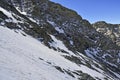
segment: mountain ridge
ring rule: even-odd
[[[23,36],[29,35],[40,41],[41,43],[54,50],[60,52],[64,53],[63,54],[62,56],[66,59],[78,65],[83,64],[88,67],[92,69],[96,69],[93,66],[93,65],[98,67],[103,70],[106,75],[108,75],[114,79],[119,79],[120,69],[119,58],[120,60],[119,52],[120,54],[120,47],[114,43],[111,39],[111,38],[105,36],[101,33],[96,31],[96,29],[86,20],[85,20],[75,12],[74,11],[61,6],[61,5],[51,2],[48,0],[23,0],[26,1],[24,5],[23,3],[25,2],[17,2],[20,0],[12,0],[16,2],[13,2],[9,3],[5,1],[11,1],[9,0],[1,0],[0,5],[2,7],[0,11],[1,20],[0,21],[0,25],[5,26],[13,30],[15,30],[15,32],[19,32],[19,30],[25,32],[25,33],[26,34],[22,33]],[[90,63],[87,59],[84,61],[80,58],[82,54],[90,58]],[[62,72],[63,71],[60,66],[59,68],[58,66],[55,68]],[[66,72],[72,76],[73,76],[74,73],[68,71]],[[98,66],[94,61],[98,62],[102,67]],[[8,14],[12,16],[8,16],[6,13],[8,9]],[[60,44],[64,44],[65,46],[62,45],[62,48]],[[15,5],[17,4],[21,5],[19,6]],[[29,3],[32,5],[27,5]],[[70,54],[72,52],[75,54]],[[21,6],[25,5],[25,7]],[[83,74],[87,76],[89,75]],[[107,79],[108,76],[105,78]],[[87,77],[83,77],[86,78],[88,78]],[[59,40],[61,41],[56,41]],[[70,50],[71,52],[68,51]],[[63,55],[66,54],[68,55]]]

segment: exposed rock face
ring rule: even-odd
[[[93,24],[93,27],[99,32],[112,39],[112,41],[118,45],[119,47],[120,45],[120,24],[111,24],[101,21],[99,22],[97,22]]]
[[[69,60],[79,65],[80,64],[84,64],[81,62],[80,56],[79,52],[90,58],[91,63],[87,60],[84,61],[88,64],[85,65],[88,66],[93,69],[92,65],[96,65],[96,66],[100,67],[93,62],[96,61],[102,66],[102,70],[103,70],[115,79],[120,79],[117,74],[120,74],[120,61],[119,63],[120,57],[120,49],[119,44],[120,34],[119,29],[120,31],[120,25],[116,25],[108,24],[104,22],[99,22],[92,25],[87,20],[81,19],[83,18],[74,11],[70,9],[68,9],[58,4],[51,2],[48,0],[1,0],[0,5],[4,9],[8,10],[13,17],[9,17],[5,15],[1,10],[0,13],[0,25],[5,26],[11,29],[17,30],[21,30],[42,42],[45,45],[57,51],[63,52],[66,54],[70,53],[68,52],[63,49],[52,46],[51,45],[54,41],[50,35],[54,35],[57,39],[62,41],[68,49],[72,51],[76,55],[80,57],[78,57],[69,55],[64,57]],[[24,11],[27,14],[23,14]],[[116,74],[114,74],[115,71]],[[110,28],[108,27],[111,26]]]

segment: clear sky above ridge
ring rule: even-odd
[[[59,3],[64,6],[66,7],[74,10],[78,12],[77,13],[83,17],[83,18],[88,20],[92,23],[99,21],[105,21],[109,23],[118,24],[120,24],[120,0],[50,0],[57,3]]]

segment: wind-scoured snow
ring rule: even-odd
[[[95,78],[97,77],[101,79],[105,78],[104,77],[104,75],[83,65],[81,65],[79,66],[74,63],[71,62],[60,55],[60,54],[64,54],[63,53],[52,50],[45,46],[37,40],[29,36],[28,35],[24,36],[21,34],[17,33],[14,31],[2,26],[0,26],[0,80],[77,80],[77,77],[72,77],[69,75],[65,73],[63,73],[57,70],[54,66],[58,66],[62,68],[63,69],[73,71],[77,70],[81,70],[81,71],[90,75]],[[59,45],[59,47],[61,46],[61,48],[65,48],[63,45]],[[53,35],[52,37],[56,42],[56,39]],[[50,64],[46,63],[48,62],[52,64]],[[59,43],[58,41],[57,43]]]

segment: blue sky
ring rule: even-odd
[[[64,6],[66,7],[74,10],[78,12],[77,13],[83,17],[83,18],[88,20],[92,23],[99,21],[105,21],[109,23],[118,24],[120,24],[120,0],[50,0],[57,3],[59,3]]]

